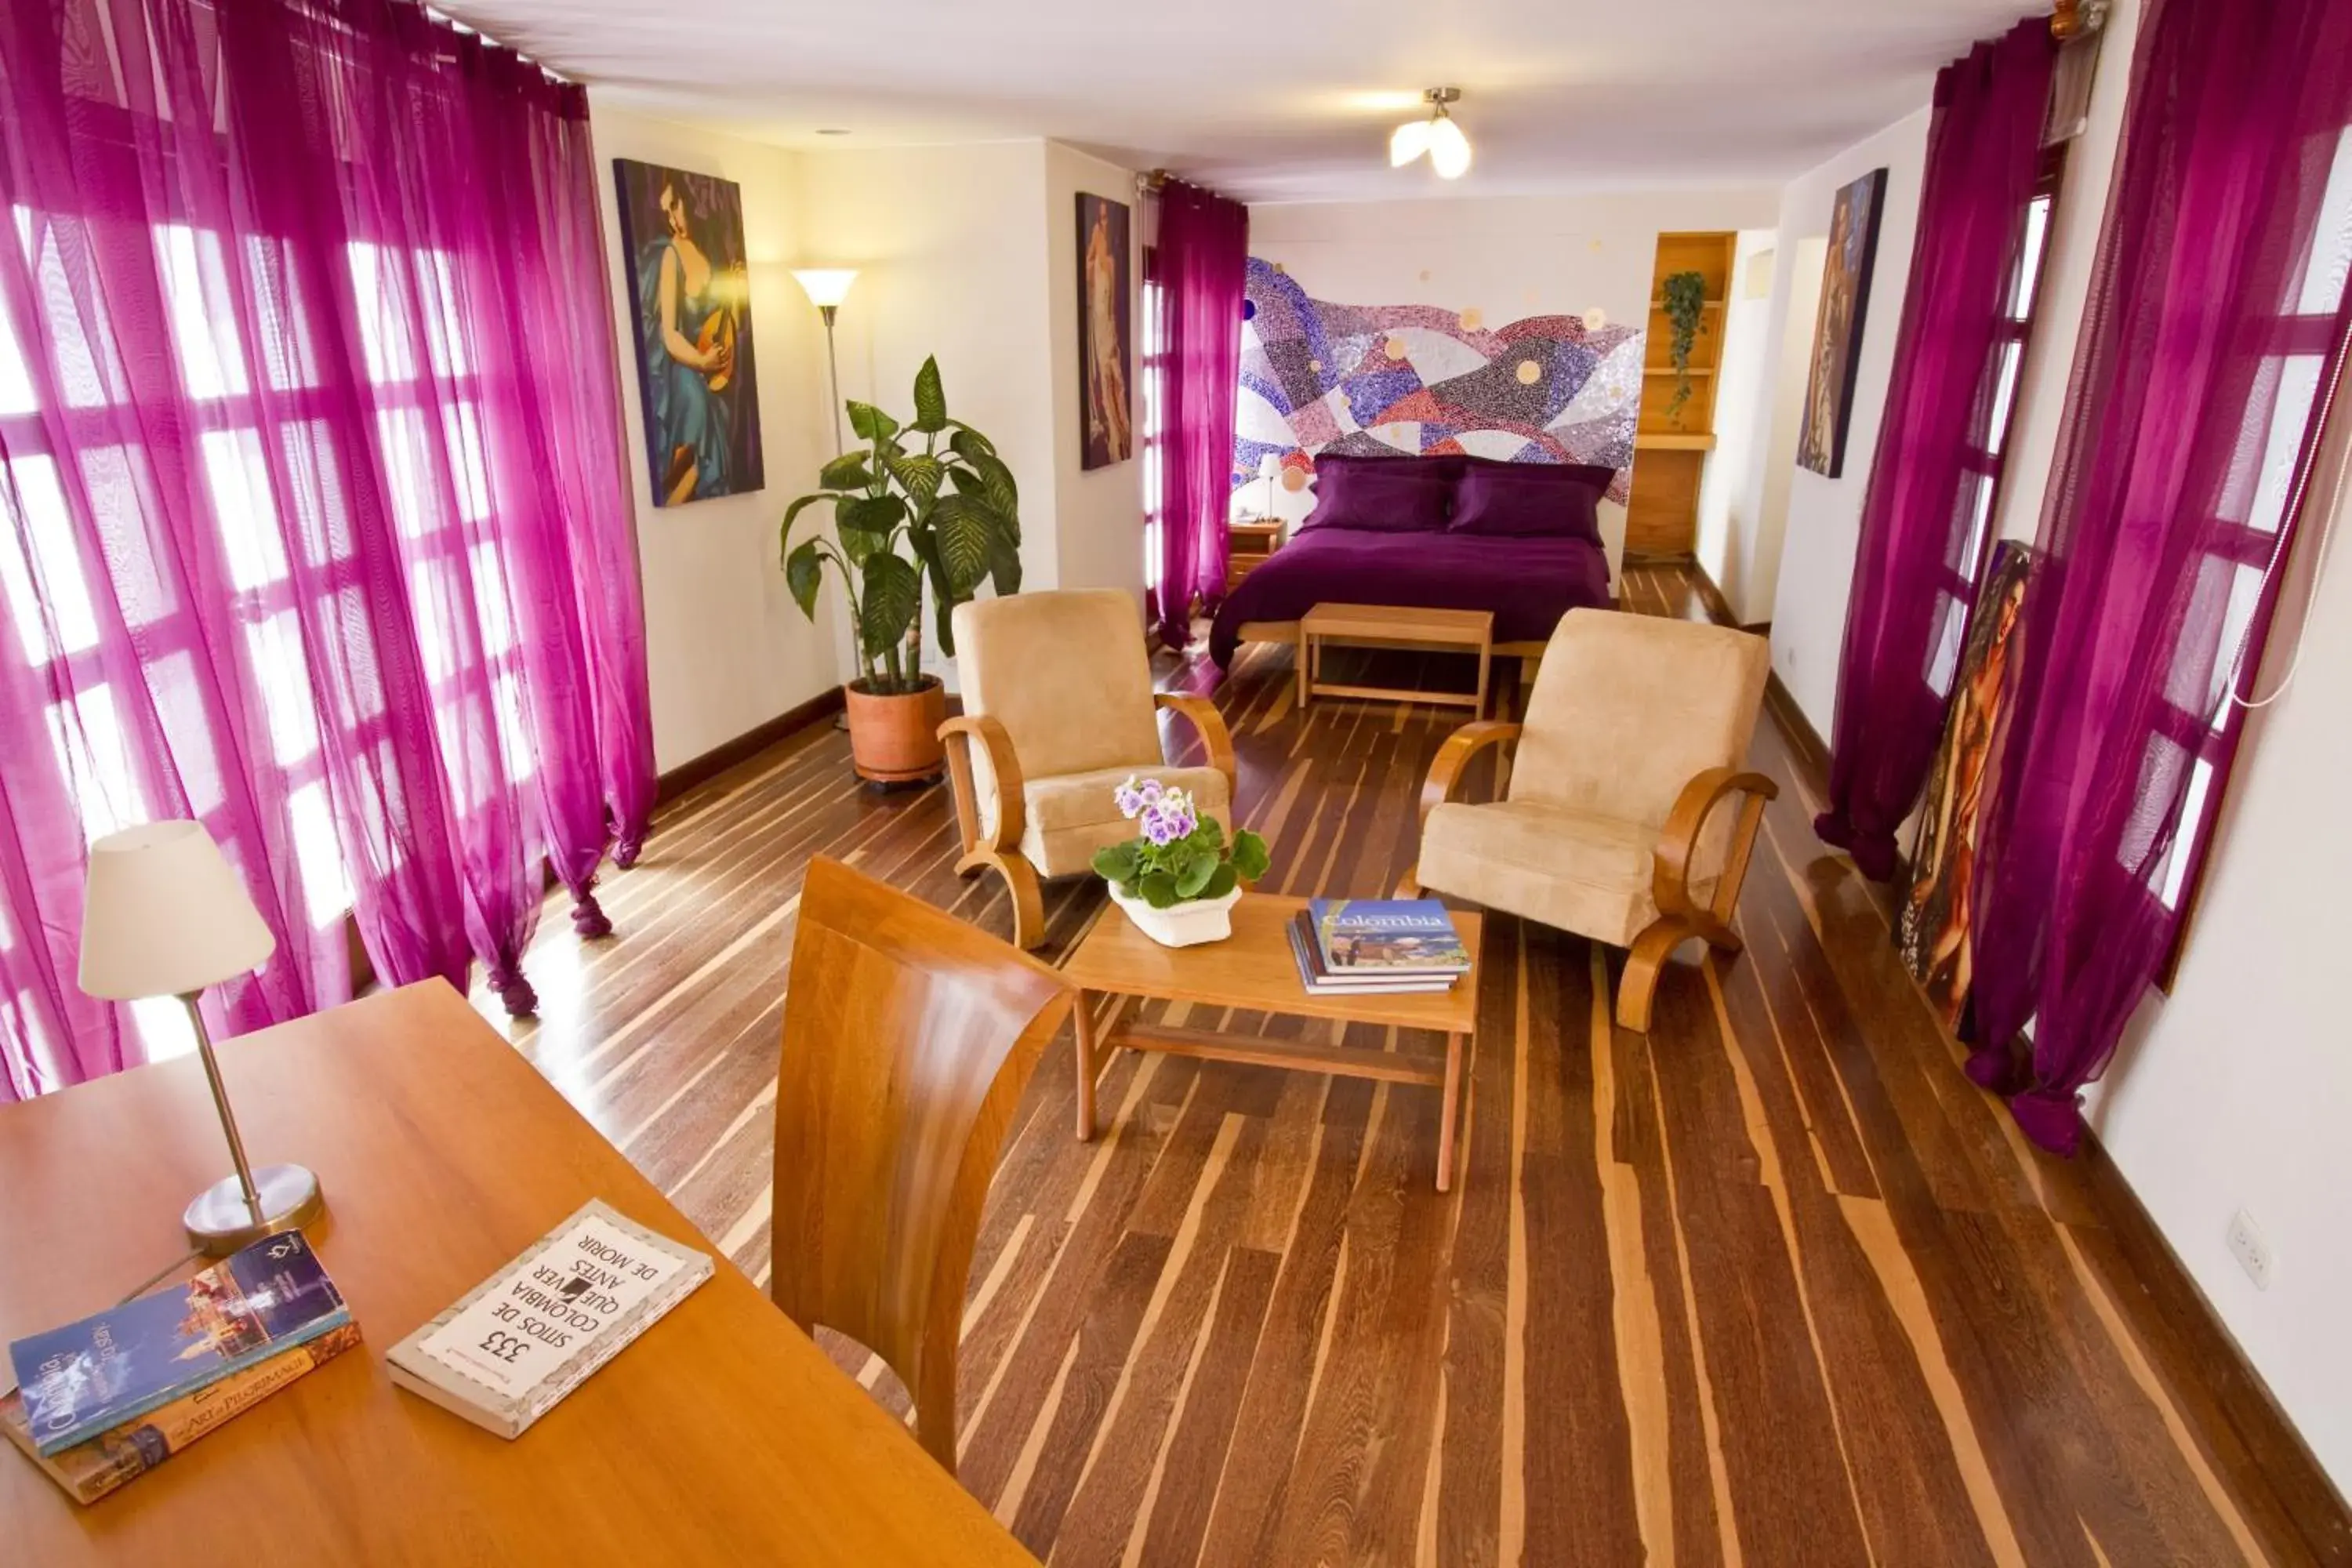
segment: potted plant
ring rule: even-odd
[[[1701,330],[1706,301],[1704,275],[1695,269],[1668,274],[1661,285],[1661,307],[1669,323],[1669,360],[1677,378],[1676,387],[1664,413],[1670,418],[1677,416],[1692,395],[1693,386],[1689,373],[1690,358],[1696,333]]]
[[[1100,849],[1093,858],[1093,868],[1108,882],[1110,898],[1146,935],[1165,946],[1182,947],[1223,940],[1231,934],[1230,910],[1241,895],[1242,884],[1263,876],[1270,861],[1265,841],[1254,832],[1237,829],[1229,844],[1220,823],[1199,811],[1187,792],[1164,786],[1159,780],[1130,777],[1113,792],[1122,816],[1137,822],[1141,837]]]
[[[1013,478],[986,436],[949,416],[936,359],[926,359],[913,381],[914,418],[903,425],[877,406],[852,400],[845,404],[852,430],[868,444],[827,462],[818,475],[820,489],[790,503],[780,530],[787,584],[801,610],[813,620],[825,565],[838,571],[863,672],[844,688],[854,765],[860,778],[880,783],[937,778],[945,762],[938,731],[946,715],[941,681],[923,672],[923,584],[929,581],[940,647],[952,656],[951,612],[988,581],[1000,595],[1017,592],[1020,583],[1018,500]],[[792,531],[802,512],[820,503],[831,504],[835,537],[813,536],[793,546]]]

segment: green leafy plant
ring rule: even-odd
[[[1690,357],[1696,333],[1703,329],[1706,282],[1702,274],[1694,269],[1669,274],[1662,283],[1662,307],[1670,326],[1669,352],[1670,364],[1678,376],[1676,388],[1665,412],[1670,417],[1679,413],[1691,397],[1693,387],[1689,372]]]
[[[853,400],[845,404],[851,429],[868,445],[842,454],[822,468],[818,490],[792,501],[779,534],[788,586],[800,608],[814,621],[824,567],[830,563],[840,574],[865,673],[856,685],[878,695],[908,694],[922,688],[922,586],[929,578],[940,647],[952,655],[951,611],[988,582],[1002,595],[1020,587],[1018,497],[1013,477],[986,436],[949,416],[936,358],[924,361],[913,383],[914,417],[904,425],[877,406]],[[793,546],[793,528],[803,512],[823,502],[832,506],[835,538],[811,537]]]
[[[1154,909],[1167,909],[1185,901],[1220,899],[1242,882],[1262,878],[1270,864],[1267,847],[1258,834],[1238,829],[1228,845],[1221,824],[1198,809],[1187,791],[1163,786],[1159,780],[1130,777],[1112,793],[1123,816],[1138,822],[1141,837],[1097,850],[1092,868],[1130,900],[1139,900]]]

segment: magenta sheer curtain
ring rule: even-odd
[[[2119,157],[2038,543],[2048,558],[2028,596],[2004,752],[1988,814],[1982,864],[1990,869],[1974,913],[1977,1082],[2008,1095],[2019,1124],[2042,1147],[2071,1153],[2081,1134],[2077,1091],[2102,1070],[2175,936],[2189,856],[2225,783],[2241,714],[2226,695],[2255,666],[2346,339],[2346,273],[2352,249],[2352,7],[2336,0],[2155,0],[2144,19]],[[2031,1026],[2030,1058],[2011,1045]]]
[[[1966,452],[2038,169],[2042,132],[2056,49],[2045,17],[2032,18],[1943,68],[1937,79],[1918,222],[1887,407],[1866,491],[1841,663],[1827,808],[1814,822],[1821,838],[1849,849],[1864,875],[1883,881],[1896,868],[1895,834],[1925,784],[1943,725],[1947,700],[1929,684],[1947,563],[1970,538],[1974,488],[1964,488]]]
[[[0,1100],[37,1093],[145,1059],[144,1013],[82,997],[75,984],[86,841],[122,825],[173,816],[203,820],[239,868],[279,944],[262,972],[208,994],[213,1026],[243,1031],[348,997],[347,910],[384,980],[465,979],[477,957],[514,1011],[536,1005],[520,970],[549,865],[572,891],[581,931],[607,930],[591,889],[608,844],[629,855],[644,835],[653,788],[641,615],[620,453],[612,336],[583,94],[511,55],[387,0],[6,0],[0,16]]]
[[[1161,293],[1160,416],[1162,446],[1156,510],[1160,523],[1160,562],[1152,609],[1163,645],[1181,651],[1189,642],[1193,605],[1213,608],[1223,597],[1229,547],[1225,525],[1232,488],[1233,447],[1247,251],[1248,211],[1242,205],[1181,182],[1169,181],[1161,191],[1151,279]]]

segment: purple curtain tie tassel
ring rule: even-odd
[[[2070,1159],[2078,1152],[2084,1128],[2078,1094],[2070,1090],[2038,1087],[2011,1099],[2011,1113],[2030,1140],[2042,1150]]]
[[[1875,882],[1890,880],[1897,868],[1897,848],[1893,833],[1856,828],[1845,815],[1834,810],[1817,815],[1813,823],[1814,832],[1823,842],[1848,851],[1864,875]]]
[[[534,990],[519,967],[511,970],[491,969],[488,977],[489,985],[497,991],[509,1016],[520,1017],[534,1016],[538,1008],[538,998]]]
[[[584,939],[601,938],[612,934],[613,925],[592,891],[582,891],[572,910],[571,917],[575,934]]]

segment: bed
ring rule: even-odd
[[[1229,594],[1212,625],[1210,653],[1220,668],[1228,668],[1241,642],[1297,642],[1297,620],[1322,602],[1492,611],[1496,655],[1528,659],[1539,655],[1561,616],[1573,607],[1613,607],[1606,558],[1601,544],[1580,537],[1517,538],[1421,531],[1404,532],[1322,528],[1302,531],[1251,572]]]
[[[1518,658],[1528,674],[1561,616],[1572,607],[1612,607],[1609,565],[1595,509],[1617,473],[1607,466],[1502,462],[1462,454],[1380,455],[1325,450],[1315,458],[1316,505],[1287,542],[1233,585],[1213,624],[1210,653],[1223,669],[1244,641],[1299,643],[1298,621],[1320,603],[1491,612],[1495,654]]]

